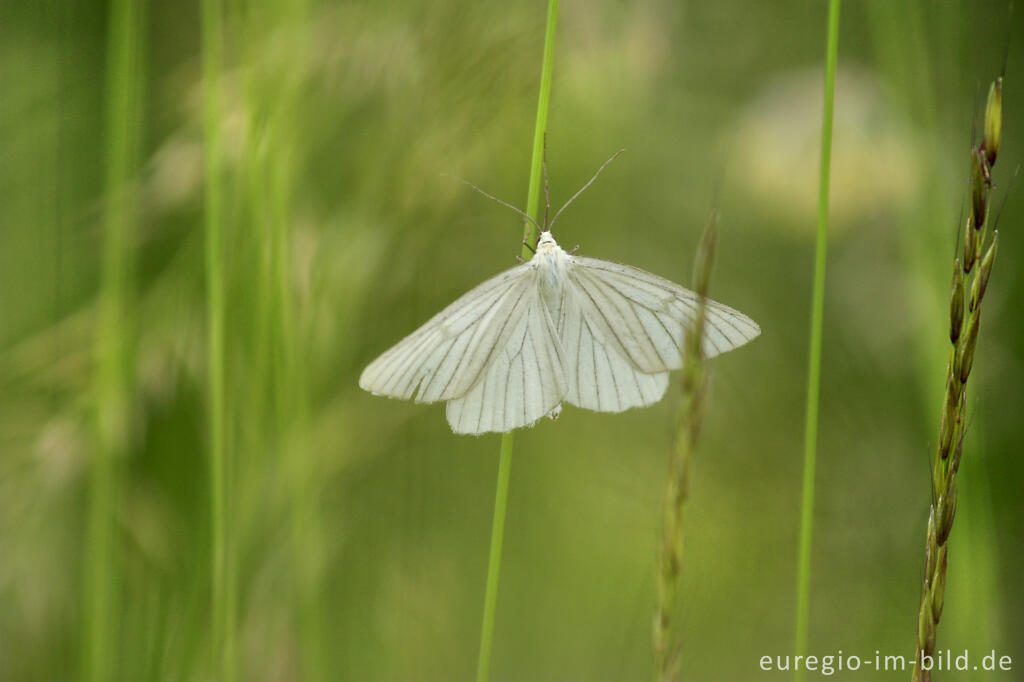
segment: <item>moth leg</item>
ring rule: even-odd
[[[532,253],[536,254],[536,250],[534,246],[529,243],[526,239],[523,239],[522,244],[524,246]]]
[[[570,255],[574,255],[579,248],[580,248],[580,244],[576,244],[568,253]]]

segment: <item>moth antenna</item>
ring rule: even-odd
[[[621,149],[609,158],[597,171],[588,182],[583,185],[557,212],[551,222],[550,227],[553,227],[558,218],[566,208],[588,188],[597,178],[606,167],[620,155],[627,150]]]
[[[485,197],[514,211],[531,223],[536,228],[540,231],[540,227],[535,220],[522,210],[490,194],[468,181],[457,176],[451,175],[446,173],[442,173],[444,176],[453,178],[473,189]]]

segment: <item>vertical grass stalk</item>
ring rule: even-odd
[[[131,335],[127,322],[131,283],[132,228],[135,218],[135,192],[132,177],[137,165],[141,138],[142,68],[142,3],[138,0],[116,0],[110,5],[107,62],[106,162],[103,253],[94,354],[96,365],[94,382],[96,449],[92,459],[84,562],[83,609],[80,674],[86,682],[105,682],[116,677],[117,620],[120,609],[115,546],[116,522],[119,494],[119,464],[127,447],[130,416],[131,366]]]
[[[254,413],[264,416],[251,428],[255,446],[263,449],[286,486],[289,517],[289,544],[293,594],[288,601],[295,605],[301,655],[301,678],[309,682],[327,679],[328,669],[323,632],[321,583],[323,566],[321,549],[323,534],[318,515],[319,493],[315,459],[307,445],[308,415],[307,375],[301,345],[307,323],[296,305],[291,255],[294,190],[304,151],[302,143],[301,96],[307,72],[305,45],[308,7],[304,0],[278,0],[264,3],[240,3],[245,15],[244,59],[246,78],[247,139],[245,148],[247,232],[251,236],[257,260],[249,265],[257,275],[254,362],[249,394]],[[266,45],[280,43],[283,35],[293,47],[286,52],[267,54]]]
[[[222,98],[221,89],[221,74],[223,66],[223,8],[221,0],[201,0],[201,28],[205,150],[205,259],[207,310],[207,348],[211,537],[211,648],[215,678],[224,682],[235,681],[234,625],[229,584],[230,559],[228,531],[229,498],[226,429],[225,336],[225,277],[223,219],[223,191],[221,133]]]
[[[272,335],[278,345],[273,355],[274,416],[278,458],[290,487],[292,567],[297,595],[303,678],[309,682],[329,679],[323,628],[320,589],[323,565],[318,486],[320,479],[316,471],[316,461],[307,443],[308,417],[306,367],[300,345],[306,323],[295,305],[295,293],[292,283],[291,252],[292,198],[296,174],[302,157],[301,134],[303,127],[299,120],[301,88],[305,77],[305,53],[300,49],[290,51],[290,64],[277,65],[281,72],[267,74],[274,87],[266,91],[270,96],[267,123],[267,154],[264,159],[269,203],[270,237],[270,269],[275,329]],[[279,3],[265,34],[282,30],[297,35],[306,28],[307,8],[305,3],[289,0]]]
[[[497,481],[486,587],[477,672],[477,682],[488,681],[494,627],[510,476],[511,460],[514,448],[514,431],[502,435]],[[542,63],[541,76],[531,162],[531,168],[526,213],[537,220],[541,185],[544,148],[551,89],[554,43],[559,0],[549,0]],[[524,221],[524,242],[530,242],[535,230],[529,221]],[[525,244],[522,249],[522,257],[527,260],[531,255]]]
[[[677,432],[670,461],[665,492],[663,538],[659,561],[657,599],[653,629],[653,645],[655,657],[655,681],[662,682],[678,679],[681,660],[678,633],[674,632],[672,617],[676,603],[676,594],[683,561],[685,508],[688,497],[690,464],[703,422],[705,398],[708,379],[705,367],[702,343],[704,336],[706,304],[717,236],[717,214],[713,213],[709,218],[696,253],[692,286],[699,299],[693,326],[686,335],[681,381],[683,400],[679,415]]]
[[[926,534],[925,567],[918,618],[918,637],[912,678],[913,682],[930,682],[932,666],[922,667],[925,658],[934,661],[936,630],[943,609],[948,567],[948,541],[957,508],[958,483],[957,478],[967,426],[966,415],[966,385],[973,365],[980,324],[981,305],[996,257],[998,233],[994,231],[988,240],[989,201],[992,184],[991,167],[995,164],[1001,139],[1002,117],[1002,79],[998,78],[991,86],[986,107],[982,144],[971,152],[972,169],[970,185],[971,203],[963,233],[963,252],[954,262],[953,284],[951,288],[949,336],[951,347],[947,368],[939,434],[932,473],[932,497]]]
[[[489,666],[492,645],[497,596],[509,486],[511,461],[513,446],[512,431],[502,436],[491,537],[484,609],[478,664],[477,677],[478,682],[487,682],[489,675]]]
[[[807,399],[806,405],[801,515],[796,596],[795,655],[802,656],[806,653],[809,613],[811,546],[813,527],[814,493],[823,327],[828,214],[835,80],[838,46],[840,0],[830,0],[828,13],[825,82],[819,184],[819,197],[816,248],[809,349]],[[803,677],[802,665],[795,668],[794,679],[798,681]]]

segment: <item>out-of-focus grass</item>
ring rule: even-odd
[[[105,191],[103,202],[103,240],[95,338],[95,364],[92,395],[94,453],[90,463],[88,519],[84,546],[83,615],[80,624],[80,674],[83,680],[94,682],[110,679],[120,674],[115,653],[120,631],[119,611],[122,598],[117,586],[122,571],[116,550],[116,522],[121,509],[121,476],[133,411],[131,357],[134,339],[132,304],[134,243],[137,232],[137,195],[134,178],[138,167],[142,129],[141,105],[143,84],[142,5],[132,0],[111,4],[106,68]]]
[[[447,170],[510,200],[524,193],[544,20],[535,6],[317,2],[279,22],[286,5],[227,5],[223,78],[225,366],[236,564],[239,679],[298,679],[319,658],[327,680],[469,679],[474,669],[498,438],[455,438],[438,408],[373,398],[355,386],[362,365],[467,289],[513,262],[521,232],[519,219],[439,175]],[[689,508],[688,563],[680,593],[688,679],[760,679],[758,656],[790,651],[799,481],[799,449],[812,229],[779,205],[813,206],[814,183],[784,182],[771,200],[735,167],[766,168],[765,150],[731,143],[753,125],[775,86],[820,66],[823,8],[802,3],[618,4],[562,2],[548,141],[554,204],[565,199],[614,149],[630,149],[559,222],[559,242],[686,282],[680,254],[692,253],[724,158],[728,158],[714,296],[750,314],[766,330],[756,344],[718,360]],[[973,88],[1002,64],[1002,7],[879,1],[844,7],[843,56],[873,87],[871,115],[837,120],[833,192],[837,230],[830,247],[809,652],[910,653],[939,384],[927,345],[938,339],[965,170]],[[77,674],[88,472],[96,454],[88,423],[103,244],[106,7],[56,0],[6,5],[0,32],[0,488],[0,680],[69,679]],[[139,331],[128,369],[133,404],[114,530],[121,638],[110,664],[131,679],[210,679],[210,498],[202,193],[203,119],[198,7],[150,2],[146,24],[138,226],[130,326]],[[650,676],[649,612],[664,466],[677,405],[669,399],[650,409],[609,416],[573,410],[516,437],[492,679],[633,679]],[[975,373],[979,410],[963,469],[960,501],[943,634],[950,647],[999,648],[1020,659],[1019,530],[1021,334],[1021,199],[1011,194],[1001,225],[1000,268],[986,295],[986,328]],[[839,181],[864,176],[865,148],[884,161],[896,130],[909,131],[894,157],[908,158],[921,179],[894,187]],[[1021,92],[1007,79],[1005,173],[1019,156]],[[799,118],[765,112],[766,129],[787,119],[816,146],[818,111]],[[307,608],[299,594],[315,596],[324,646],[317,654]],[[290,290],[293,321],[277,315]],[[1021,46],[1010,43],[1009,65],[1019,63]]]
[[[236,626],[236,540],[234,523],[232,446],[228,433],[228,391],[225,369],[227,355],[226,336],[226,256],[224,152],[221,121],[224,115],[223,95],[224,47],[224,8],[221,0],[201,0],[201,36],[204,184],[204,238],[206,329],[207,433],[209,468],[210,554],[210,659],[214,677],[228,682],[237,679]]]

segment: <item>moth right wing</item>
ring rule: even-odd
[[[536,267],[528,261],[488,280],[469,291],[376,359],[362,372],[359,382],[360,387],[374,394],[426,403],[454,399],[464,395],[478,382],[494,357],[495,349],[504,347],[522,319],[526,319],[536,288]]]
[[[682,367],[683,341],[695,319],[698,301],[695,293],[671,281],[631,266],[594,258],[574,257],[570,279],[585,317],[601,341],[612,348],[643,373],[655,373]],[[760,327],[745,314],[709,298],[706,302],[705,327],[702,348],[706,357],[712,357],[745,344],[760,334]]]
[[[448,402],[446,415],[453,432],[465,434],[479,434],[492,431],[505,432],[532,424],[558,407],[566,394],[566,380],[562,371],[566,363],[559,339],[547,308],[541,298],[538,286],[528,294],[524,313],[513,320],[513,332],[495,349],[482,377],[466,394]]]
[[[654,404],[662,398],[668,386],[668,371],[649,373],[641,371],[632,363],[611,343],[604,340],[610,331],[601,332],[584,312],[579,300],[582,293],[569,286],[563,304],[558,328],[565,360],[566,401],[579,407],[602,412],[620,412],[630,408]]]
[[[616,412],[633,407],[650,405],[661,399],[668,385],[668,370],[681,368],[683,341],[694,321],[698,304],[696,294],[673,282],[631,266],[588,257],[573,257],[558,328],[566,359],[567,402],[592,410]],[[705,355],[711,357],[744,344],[760,334],[760,328],[747,315],[709,299],[706,303],[705,330],[703,348]]]

